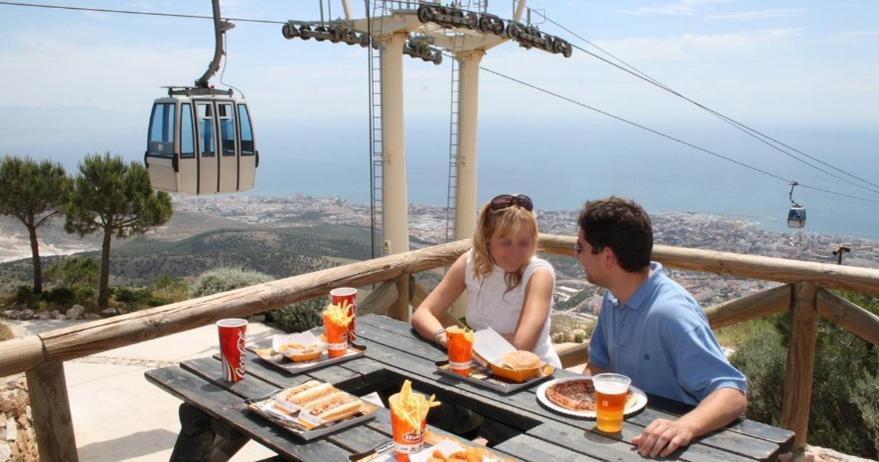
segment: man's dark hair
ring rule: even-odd
[[[585,240],[591,245],[596,253],[607,247],[613,250],[622,269],[628,272],[637,272],[649,266],[653,243],[652,227],[649,216],[643,208],[633,201],[612,196],[607,199],[586,202],[578,217],[578,224],[584,235]]]

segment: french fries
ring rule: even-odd
[[[467,449],[453,453],[446,457],[441,451],[437,450],[434,451],[428,461],[429,462],[482,462],[486,452],[481,448],[469,447]]]
[[[435,395],[431,395],[428,399],[425,395],[418,393],[412,393],[411,384],[410,380],[405,380],[400,392],[396,397],[396,402],[392,404],[392,412],[405,421],[416,431],[420,431],[421,427],[421,422],[425,421],[428,411],[432,408],[442,404],[435,400]]]
[[[339,305],[329,303],[323,313],[333,323],[340,326],[348,326],[354,316],[349,314],[349,304],[345,300]]]
[[[466,341],[472,344],[474,340],[474,331],[468,328],[464,327],[454,326],[446,327],[446,331],[449,335],[462,333]]]

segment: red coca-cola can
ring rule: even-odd
[[[331,303],[335,305],[340,305],[344,302],[348,305],[349,314],[353,317],[348,327],[348,342],[356,340],[355,332],[356,302],[357,288],[342,287],[331,290],[330,293]]]
[[[223,379],[230,382],[236,382],[242,379],[245,375],[246,353],[246,329],[248,321],[244,319],[233,318],[219,320],[216,324],[218,328],[221,358],[223,373]]]

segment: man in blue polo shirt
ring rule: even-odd
[[[598,319],[590,341],[588,373],[615,372],[630,377],[634,385],[649,393],[696,406],[693,410],[675,420],[657,419],[633,440],[642,456],[663,457],[688,444],[696,437],[724,426],[743,414],[747,406],[745,377],[726,360],[701,307],[686,290],[665,275],[660,264],[650,261],[653,243],[651,223],[646,212],[637,203],[614,197],[603,200],[587,202],[578,219],[579,231],[576,253],[591,283],[607,289]]]

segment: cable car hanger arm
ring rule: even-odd
[[[233,23],[226,21],[222,21],[220,10],[219,0],[212,0],[212,4],[215,44],[215,49],[213,58],[204,74],[195,81],[195,86],[199,88],[209,88],[209,79],[218,72],[220,68],[220,62],[225,52],[223,46],[223,34],[234,27]]]

